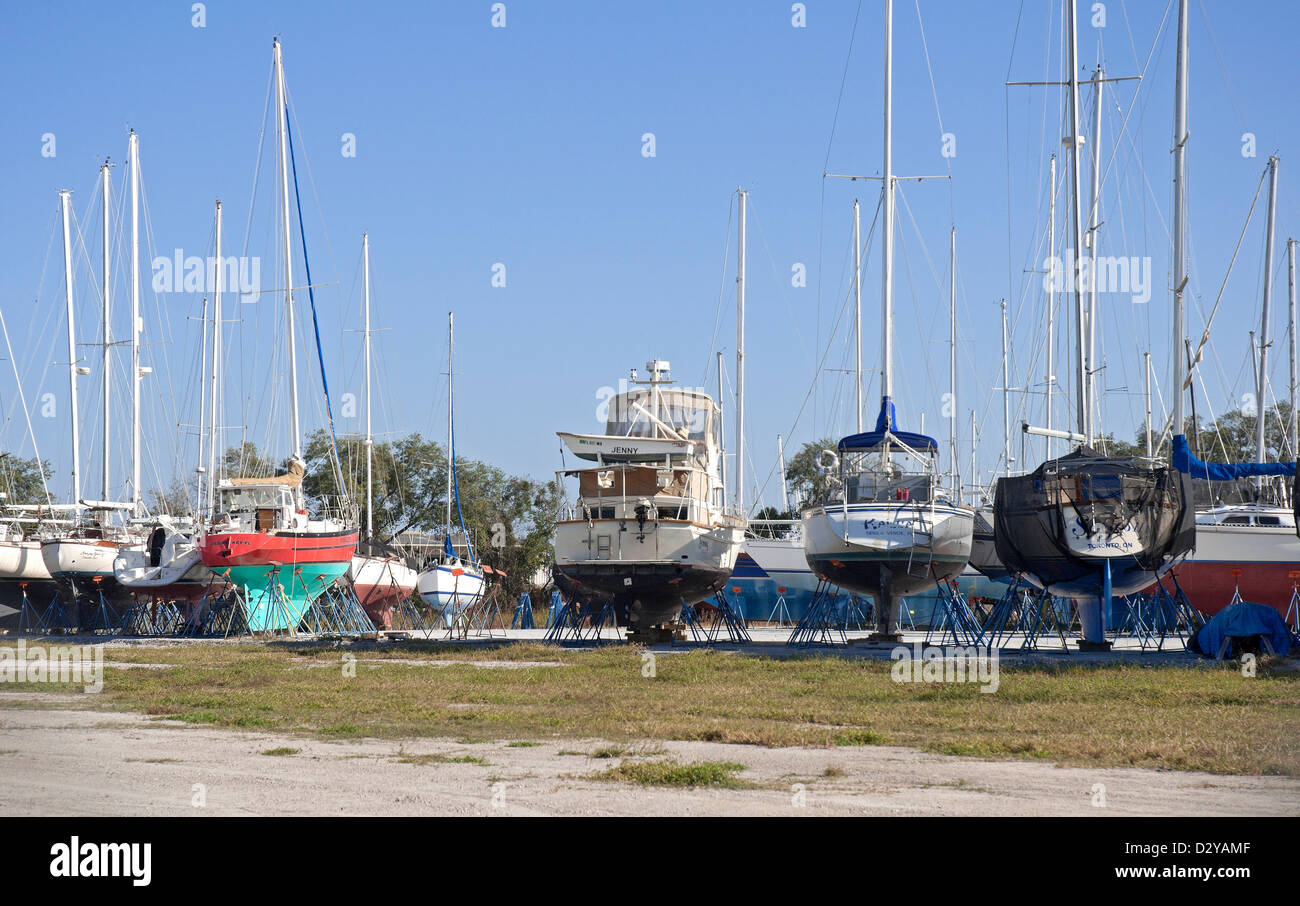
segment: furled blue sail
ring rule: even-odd
[[[1230,481],[1239,478],[1265,476],[1292,476],[1296,474],[1296,462],[1290,462],[1225,464],[1204,462],[1192,455],[1186,436],[1179,433],[1173,439],[1173,464],[1178,470],[1199,480],[1212,481]]]
[[[874,431],[851,435],[841,439],[838,446],[840,451],[871,451],[883,445],[887,434],[896,440],[919,452],[938,453],[937,441],[932,437],[913,432],[896,430],[896,410],[892,399],[885,397],[882,401]]]

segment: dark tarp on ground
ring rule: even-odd
[[[1254,636],[1266,636],[1278,656],[1286,656],[1292,648],[1292,635],[1276,609],[1259,603],[1240,601],[1224,609],[1207,622],[1197,634],[1189,648],[1209,657],[1216,657],[1225,637],[1240,638]],[[1230,656],[1238,652],[1228,651]]]

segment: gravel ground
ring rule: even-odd
[[[1212,815],[1300,815],[1300,780],[1137,769],[1062,768],[1038,762],[992,761],[935,755],[897,747],[769,748],[705,742],[649,742],[629,747],[636,760],[729,761],[747,766],[739,776],[756,789],[650,788],[588,779],[589,775],[618,764],[619,758],[595,758],[591,753],[609,745],[599,740],[553,740],[531,747],[508,747],[505,742],[467,744],[443,739],[332,741],[191,726],[131,714],[11,707],[0,710],[0,814],[7,815],[499,815]],[[277,756],[262,753],[281,747],[296,753]],[[442,761],[466,756],[487,764]]]

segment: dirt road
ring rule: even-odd
[[[1209,815],[1300,815],[1300,780],[1274,777],[1241,777],[1136,769],[1079,769],[1032,762],[991,761],[935,755],[897,747],[773,748],[702,742],[647,743],[615,757],[592,756],[610,745],[596,740],[551,741],[528,747],[434,739],[330,741],[189,726],[129,714],[13,707],[0,710],[0,815],[377,815],[400,814],[499,815]],[[747,766],[737,777],[756,786],[752,790],[652,788],[590,779],[592,775],[622,760],[729,761]]]

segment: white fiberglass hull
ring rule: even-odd
[[[115,580],[113,566],[121,546],[117,543],[102,539],[57,538],[41,540],[41,557],[51,577],[58,579],[67,578],[77,580],[99,578],[103,580]]]
[[[143,545],[135,545],[122,549],[114,562],[114,575],[119,584],[132,592],[147,593],[160,597],[196,598],[224,583],[215,582],[216,576],[203,562],[197,547],[192,544],[172,552],[171,556],[155,566],[150,564],[150,555]]]
[[[763,571],[781,586],[807,591],[814,591],[819,579],[809,566],[802,537],[795,536],[781,539],[763,539],[749,538],[745,540],[742,551],[750,556]]]
[[[8,541],[0,542],[0,580],[37,582],[51,580],[52,576],[42,556],[40,541]]]
[[[1172,571],[1191,604],[1204,614],[1216,614],[1238,595],[1244,600],[1271,606],[1286,617],[1300,581],[1300,541],[1295,532],[1293,511],[1272,507],[1241,507],[1230,512],[1243,518],[1256,520],[1257,525],[1207,520],[1200,516],[1197,521],[1195,547]],[[1270,523],[1258,524],[1262,519],[1269,519]]]
[[[935,588],[936,584],[960,574],[969,561],[972,549],[973,509],[940,502],[924,504],[868,502],[845,506],[833,504],[806,511],[801,522],[808,565],[817,575],[846,590],[868,595],[877,600],[877,631],[886,635],[895,633],[899,597]]]
[[[460,563],[440,563],[429,567],[418,574],[416,588],[419,595],[433,610],[442,614],[448,620],[478,600],[484,594],[485,578],[472,565]]]
[[[418,574],[401,559],[394,557],[377,557],[354,555],[348,572],[357,599],[378,629],[392,629],[392,616],[394,607],[414,593],[418,582]]]

